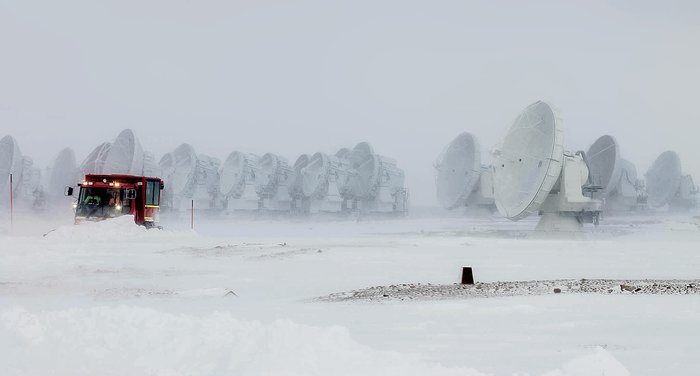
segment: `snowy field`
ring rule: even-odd
[[[0,218],[0,375],[559,375],[696,375],[700,373],[700,295],[580,294],[402,301],[317,301],[318,297],[376,286],[417,283],[452,284],[459,281],[462,266],[473,266],[478,282],[572,279],[700,279],[700,228],[693,216],[608,218],[598,229],[588,228],[583,239],[544,239],[534,235],[535,218],[513,224],[499,219],[433,218],[317,222],[269,220],[197,220],[195,232],[188,229],[188,219],[164,218],[162,231],[137,228],[127,218],[73,227],[70,215],[52,215],[37,222],[19,213],[11,236],[7,217]]]

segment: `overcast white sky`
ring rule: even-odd
[[[621,142],[622,154],[644,172],[662,150],[678,150],[686,171],[700,177],[700,2],[696,1],[390,1],[264,1],[179,1],[175,0],[63,1],[0,0],[0,135],[15,135],[24,155],[32,156],[40,167],[48,165],[62,147],[72,146],[81,161],[97,143],[113,139],[122,128],[132,127],[146,149],[160,155],[188,141],[200,152],[224,159],[233,149],[261,154],[271,150],[293,161],[300,153],[327,152],[368,140],[378,153],[393,157],[405,169],[414,204],[434,204],[433,163],[445,145],[463,130],[478,136],[484,149],[492,149],[524,106],[542,98],[558,106],[564,116],[568,149],[585,149],[601,134],[613,134]]]

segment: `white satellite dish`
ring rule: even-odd
[[[682,178],[679,190],[676,196],[672,202],[671,201],[671,206],[676,209],[684,210],[693,209],[698,207],[698,197],[700,193],[700,189],[694,184],[694,181],[691,175],[684,175]]]
[[[346,158],[350,152],[350,149],[346,148],[342,148],[336,152],[335,156],[339,158]]]
[[[289,194],[289,186],[294,180],[294,171],[283,157],[278,156],[271,153],[267,153],[260,159],[257,167],[256,180],[256,191],[261,201],[261,208],[278,211],[289,211],[292,207],[292,198]]]
[[[163,178],[169,178],[175,170],[175,165],[176,165],[174,153],[168,152],[162,156],[158,164],[160,170]]]
[[[176,148],[173,152],[165,155],[160,159],[159,166],[163,170],[166,183],[163,193],[166,198],[166,202],[170,197],[172,208],[179,208],[178,204],[181,199],[191,198],[193,193],[196,174],[197,162],[197,156],[192,146],[188,144],[182,144]]]
[[[31,205],[33,209],[44,209],[46,206],[46,199],[44,189],[41,184],[42,178],[42,174],[40,169],[34,167],[34,163],[32,157],[23,156],[22,161],[23,165],[22,170],[22,180],[20,188],[20,200],[24,201],[24,203]]]
[[[259,199],[255,190],[256,184],[256,174],[259,157],[255,155],[234,151],[226,159],[222,165],[220,171],[220,190],[223,205],[225,209],[234,211],[239,210],[249,211],[258,209],[258,205]]]
[[[48,195],[53,198],[64,197],[64,189],[68,186],[73,186],[78,183],[75,179],[78,169],[74,151],[70,148],[65,148],[59,152],[52,167],[48,185]]]
[[[302,199],[306,197],[304,193],[303,186],[303,177],[302,172],[308,165],[310,161],[309,155],[305,154],[301,154],[297,159],[294,164],[292,168],[294,172],[294,176],[293,180],[289,186],[289,193],[292,198],[296,200]]]
[[[619,145],[614,137],[605,134],[593,143],[586,154],[592,185],[602,188],[600,193],[601,197],[605,199],[606,209],[618,211],[635,209],[638,203],[641,187],[637,180],[637,171],[635,165],[620,157],[620,150]]]
[[[671,202],[678,193],[680,188],[683,174],[682,173],[681,162],[678,154],[672,151],[666,151],[659,156],[652,165],[646,174],[646,185],[649,205],[654,208],[659,208],[671,203]]]
[[[148,151],[143,151],[143,170],[142,175],[149,177],[163,177],[163,172],[160,167],[158,163],[156,163],[156,159],[154,154]]]
[[[111,143],[106,142],[97,146],[85,159],[82,163],[80,169],[81,175],[94,174],[100,174],[104,172],[104,166],[108,155],[111,148]],[[79,181],[85,177],[83,176],[78,176]]]
[[[131,129],[126,129],[120,133],[113,143],[104,163],[103,173],[108,174],[121,174],[142,175],[144,171],[144,155],[143,150],[138,140]]]
[[[13,198],[20,205],[30,205],[35,209],[39,209],[45,207],[45,196],[41,182],[41,171],[33,166],[33,162],[32,158],[26,156],[22,156],[20,149],[15,139],[11,136],[5,136],[0,141],[0,202],[5,203],[9,203],[9,193],[12,192]],[[12,186],[10,186],[9,177],[12,173]]]
[[[340,192],[344,198],[352,202],[354,206],[362,212],[406,212],[408,196],[404,184],[404,172],[396,166],[396,162],[391,159],[375,154],[371,146],[365,142],[356,145],[346,157],[348,173],[347,183],[342,186]]]
[[[294,165],[295,174],[294,189],[290,189],[290,193],[295,199],[294,209],[306,214],[327,213],[339,213],[344,211],[344,199],[340,193],[340,187],[347,184],[347,180],[349,165],[344,158],[340,158],[336,155],[330,155],[319,152],[309,157],[305,155],[300,157]],[[296,205],[297,200],[302,205]]]
[[[259,159],[256,155],[242,153],[238,151],[233,151],[227,158],[222,165],[220,173],[220,193],[227,198],[239,199],[244,193],[246,186],[255,181],[255,170]]]
[[[447,147],[439,158],[436,164],[436,184],[437,196],[440,203],[445,209],[453,209],[466,205],[469,198],[478,186],[482,171],[480,148],[478,143],[475,137],[469,133],[465,132],[456,137]]]
[[[293,170],[285,159],[271,153],[266,153],[260,160],[258,164],[257,183],[256,190],[261,198],[270,198],[275,196],[278,192],[281,185],[286,185],[292,180]]]
[[[9,199],[8,195],[10,190],[9,183],[9,175],[12,174],[13,178],[12,191],[16,193],[20,187],[23,164],[23,159],[20,151],[15,139],[11,136],[5,136],[0,141],[0,202],[4,202],[9,203]]]
[[[380,169],[380,163],[370,144],[363,142],[355,146],[351,152],[347,154],[347,158],[351,171],[347,186],[343,188],[343,193],[353,199],[359,200],[364,199],[372,199],[376,194],[376,187],[378,186]]]
[[[597,223],[601,207],[601,202],[583,196],[583,185],[588,181],[588,169],[581,155],[564,152],[562,122],[555,108],[546,103],[538,101],[525,109],[516,119],[505,138],[500,149],[496,151],[496,162],[494,166],[494,197],[498,211],[505,217],[512,220],[519,220],[535,213],[541,213],[542,217],[537,227],[541,230],[580,230],[584,222]]]
[[[221,163],[219,159],[203,154],[197,154],[197,165],[195,179],[195,190],[193,194],[193,198],[197,207],[207,209],[218,209],[220,178],[219,171]]]
[[[314,154],[308,162],[305,168],[301,171],[302,191],[305,197],[313,198],[321,200],[325,198],[328,193],[329,183],[329,179],[331,172],[331,157],[321,152]]]
[[[296,160],[292,168],[293,170],[293,177],[291,182],[288,187],[288,193],[291,198],[290,208],[291,214],[297,214],[308,215],[311,211],[311,198],[304,196],[303,185],[303,177],[302,173],[309,163],[310,159],[309,154],[301,154]]]

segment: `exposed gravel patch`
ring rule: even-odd
[[[315,301],[336,302],[350,301],[427,300],[439,300],[462,299],[508,297],[514,296],[562,294],[600,294],[663,295],[679,295],[700,294],[700,280],[613,280],[601,279],[593,280],[582,279],[574,280],[519,281],[478,283],[471,285],[462,285],[404,284],[385,286],[377,286],[364,289],[332,294],[314,299]]]

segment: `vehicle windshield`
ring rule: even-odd
[[[129,200],[125,199],[126,191],[122,189],[116,189],[81,187],[80,193],[76,209],[76,215],[83,216],[88,218],[93,217],[101,217],[103,218],[114,217],[129,213]]]

